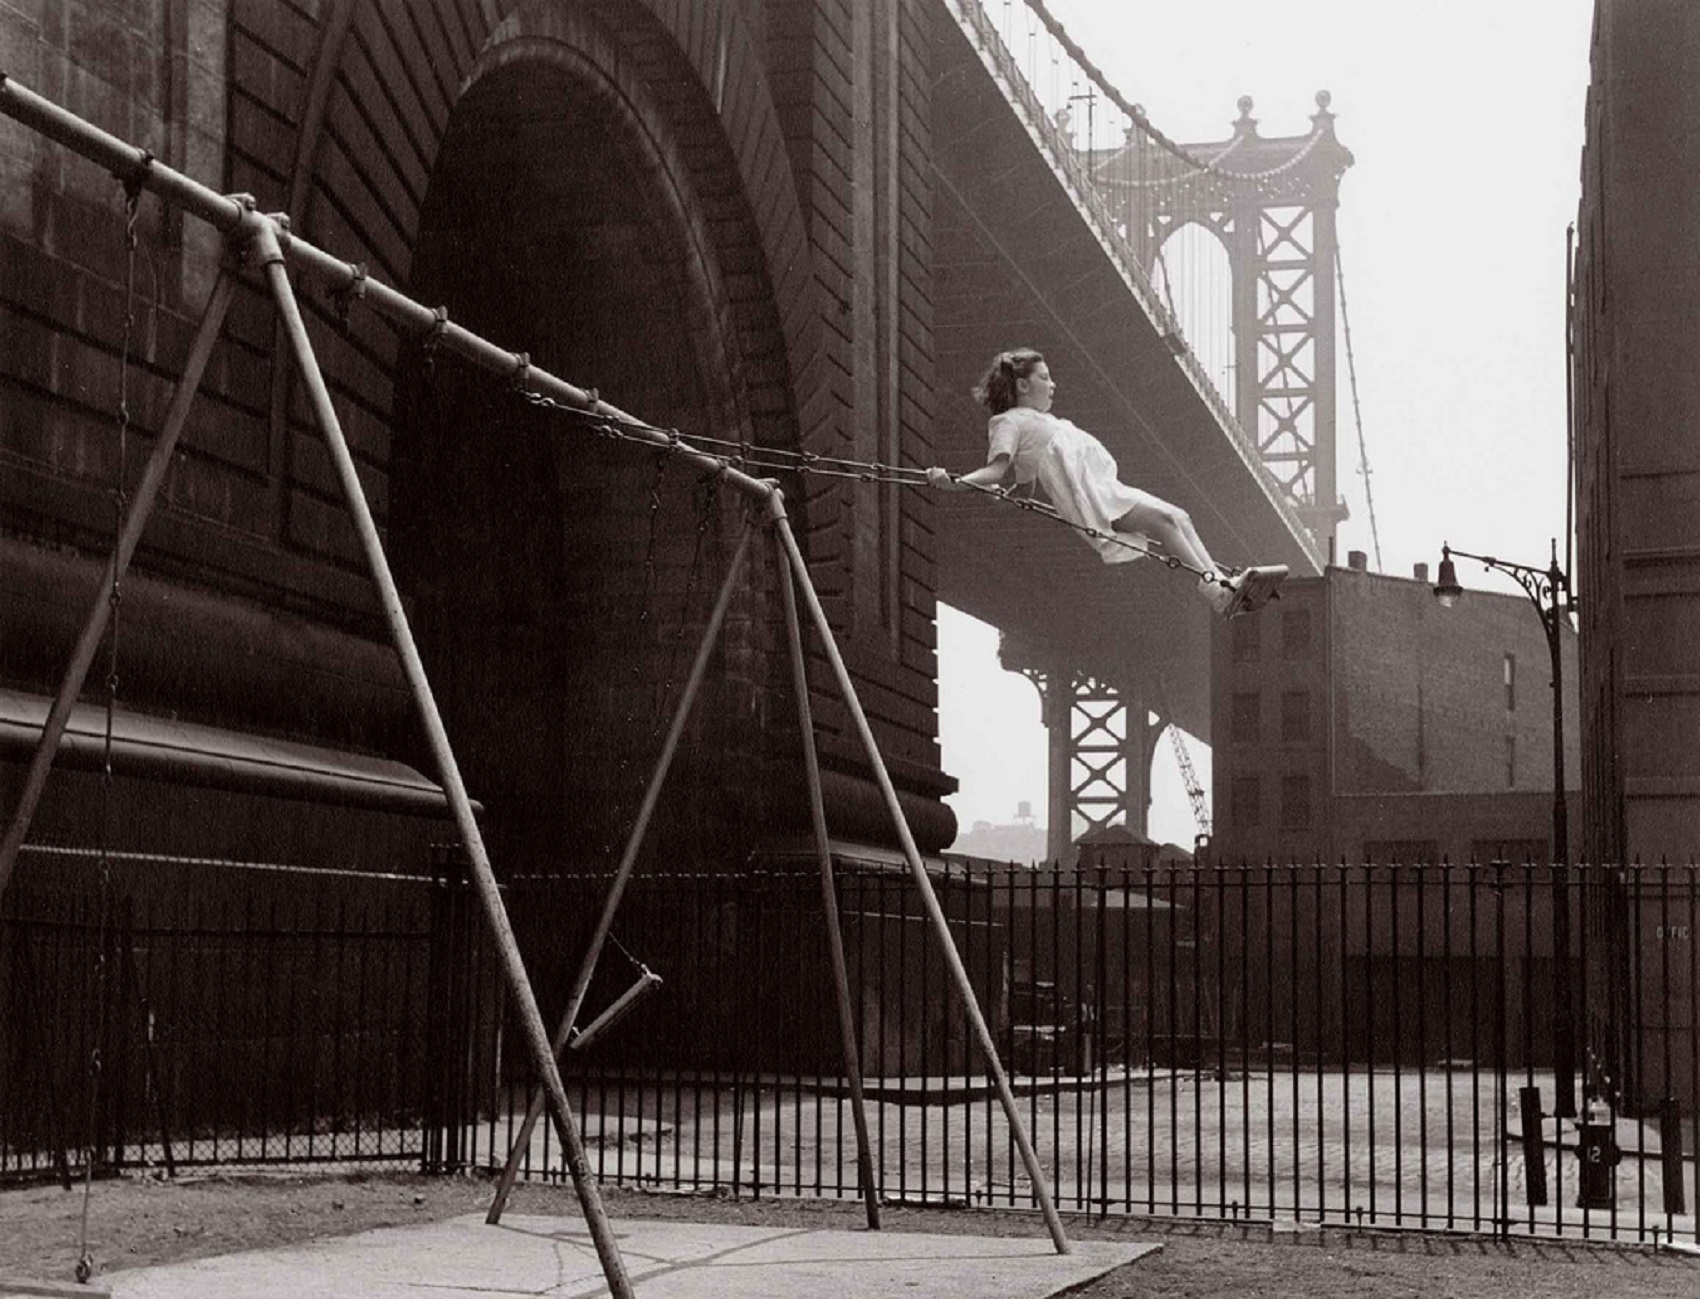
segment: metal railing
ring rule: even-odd
[[[1569,872],[1501,863],[1486,866],[1166,868],[1073,871],[947,867],[936,880],[959,946],[996,1031],[1060,1207],[1078,1212],[1338,1223],[1507,1234],[1693,1239],[1695,1074],[1693,943],[1700,883],[1691,868]],[[811,880],[781,872],[644,879],[627,901],[632,954],[667,980],[662,994],[569,1072],[600,1177],[617,1183],[762,1194],[856,1196],[856,1173]],[[1031,1204],[997,1112],[901,877],[864,869],[840,880],[880,1192],[889,1200],[1021,1207]],[[1590,1021],[1595,1053],[1567,1104],[1552,1047],[1557,1015],[1552,913],[1561,897],[1577,924],[1594,910],[1615,910],[1622,931],[1575,955],[1573,1017]],[[513,884],[523,948],[577,950],[572,917],[590,908],[596,881]],[[492,1059],[483,1093],[497,1101],[461,1145],[470,1167],[500,1166],[524,1099],[508,1063]],[[529,1175],[559,1177],[559,1157],[542,1134],[529,1151]],[[562,983],[533,960],[541,990]]]
[[[429,878],[117,853],[103,872],[97,855],[83,850],[25,848],[14,884],[0,900],[0,1179],[68,1175],[90,1157],[101,1172],[146,1167],[172,1170],[195,1165],[428,1163],[428,1138],[444,1100],[444,1059],[451,1024],[443,991],[462,977],[466,961],[443,918],[446,886]]]
[[[935,869],[935,886],[1061,1208],[1072,1212],[1612,1239],[1695,1241],[1699,870],[1481,865],[1038,869],[951,864]],[[26,874],[0,911],[0,1175],[52,1176],[92,1144],[102,1165],[381,1160],[439,1170],[499,1170],[533,1084],[468,890],[449,880],[175,864],[121,877],[109,900],[106,1041],[93,1141],[84,1132],[100,899],[91,869],[58,861],[51,882]],[[858,1196],[856,1156],[815,872],[779,864],[719,873],[638,875],[630,884],[584,1023],[643,981],[654,989],[594,1044],[568,1053],[565,1074],[596,1176],[609,1183],[759,1196]],[[889,1202],[1032,1208],[1032,1193],[908,876],[866,866],[841,870],[839,893],[879,1192]],[[507,901],[546,1018],[558,1014],[608,881],[552,877],[508,880]],[[1574,922],[1573,1006],[1558,1005],[1552,916],[1562,904]],[[1570,1098],[1553,1052],[1557,1016],[1571,1014],[1588,1053]],[[540,1125],[523,1159],[526,1177],[565,1177],[554,1135]]]

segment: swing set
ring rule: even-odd
[[[1071,1249],[987,1024],[791,527],[778,482],[748,473],[758,465],[735,443],[736,455],[710,453],[651,425],[449,321],[447,309],[426,307],[290,233],[287,216],[261,213],[250,195],[220,195],[0,73],[0,111],[115,175],[126,188],[133,239],[135,204],[146,191],[217,228],[228,252],[208,296],[164,420],[133,492],[116,496],[117,530],[105,589],[90,609],[49,712],[0,847],[0,894],[5,891],[75,703],[109,628],[116,625],[121,584],[170,465],[244,265],[257,269],[276,306],[309,399],[467,860],[473,884],[539,1085],[498,1186],[487,1220],[498,1222],[536,1119],[548,1109],[611,1295],[628,1299],[633,1293],[563,1082],[557,1057],[574,1043],[576,1020],[666,780],[759,525],[770,533],[781,573],[786,633],[846,1075],[858,1144],[858,1165],[870,1228],[879,1226],[879,1210],[806,675],[802,622],[807,615],[881,794],[928,921],[982,1053],[1055,1249]],[[464,782],[326,381],[319,366],[290,278],[290,268],[320,278],[339,301],[360,301],[388,319],[400,333],[507,379],[511,386],[621,439],[647,444],[704,470],[748,502],[737,541],[557,1031],[550,1035],[539,1010]],[[579,1044],[634,1004],[646,980],[576,1036]],[[886,474],[911,481],[884,467],[815,462],[819,471]],[[85,1201],[85,1242],[78,1275],[88,1274]],[[109,672],[108,718],[117,682]]]

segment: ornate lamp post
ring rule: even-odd
[[[1553,801],[1552,812],[1553,884],[1553,940],[1555,964],[1555,993],[1554,1044],[1558,1115],[1575,1117],[1575,1045],[1570,969],[1570,920],[1568,902],[1568,824],[1565,788],[1561,631],[1575,604],[1568,576],[1558,563],[1554,539],[1549,565],[1544,569],[1455,549],[1444,543],[1434,595],[1443,608],[1453,608],[1463,595],[1452,556],[1479,561],[1487,568],[1506,573],[1516,580],[1535,606],[1547,640],[1551,664],[1553,736]]]

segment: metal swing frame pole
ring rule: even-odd
[[[730,560],[690,670],[618,866],[550,1046],[553,1057],[558,1060],[565,1049],[580,1012],[623,895],[632,874],[670,768],[708,668],[747,557],[752,531],[752,522],[747,516],[735,550]],[[545,1100],[541,1089],[531,1090],[526,1115],[508,1153],[485,1222],[498,1225]]]
[[[123,518],[109,563],[105,566],[106,584],[97,594],[72,653],[34,751],[19,800],[0,845],[0,894],[4,894],[44,789],[71,715],[112,617],[111,583],[125,576],[165,478],[234,293],[236,278],[227,267],[221,267],[203,311],[182,372],[164,421]]]
[[[251,198],[219,194],[0,73],[0,111],[121,178],[137,178],[139,185],[226,233],[266,238],[269,250],[268,278],[281,286],[280,308],[292,315],[303,345],[307,340],[284,263],[321,277],[332,292],[357,292],[368,306],[415,338],[426,339],[486,371],[509,376],[521,390],[540,394],[571,408],[629,423],[628,435],[720,474],[729,485],[775,510],[776,527],[874,771],[959,991],[964,999],[1058,1251],[1067,1253],[1068,1245],[985,1024],[858,699],[780,504],[777,486],[681,442],[676,435],[646,427],[590,390],[575,386],[447,320],[445,316],[301,239],[281,234],[277,220],[256,214]],[[538,1064],[612,1295],[624,1299],[632,1293],[583,1152],[583,1148],[466,792],[428,685],[327,391],[309,346],[299,354],[304,370],[316,378],[313,399],[330,416],[326,441],[335,429],[334,460],[360,527],[361,542],[374,555],[373,578],[383,586],[384,613],[398,633],[396,646],[440,764],[445,791],[473,863],[474,877],[521,1016],[521,1026]]]
[[[827,934],[846,1078],[851,1095],[852,1112],[868,1227],[880,1230],[880,1190],[877,1184],[867,1118],[858,1039],[850,988],[814,732],[805,659],[791,562],[783,540],[776,535],[777,570],[782,592],[790,662],[797,709],[811,821],[820,878],[822,908]],[[783,517],[783,497],[776,491],[770,505],[776,522]]]
[[[906,860],[953,981],[975,1033],[1057,1253],[1070,1253],[1070,1246],[1037,1156],[1022,1122],[1007,1077],[940,904],[933,889],[870,726],[782,506],[775,504],[775,529],[805,603],[897,833]]]
[[[438,769],[438,773],[470,862],[472,877],[517,1010],[521,1031],[547,1093],[572,1177],[610,1292],[617,1299],[632,1299],[634,1293],[586,1155],[545,1028],[446,729],[437,706],[346,439],[299,310],[273,219],[260,222],[253,245],[279,310],[379,598],[379,602]]]
[[[727,483],[756,501],[765,502],[775,488],[768,480],[758,479],[719,458],[685,444],[676,434],[650,427],[623,410],[529,362],[525,355],[501,348],[446,318],[446,312],[428,307],[367,273],[360,264],[344,261],[285,231],[277,237],[289,267],[319,277],[332,295],[351,293],[413,340],[428,340],[442,353],[452,354],[482,370],[509,378],[520,392],[534,393],[577,411],[622,422],[629,438],[677,455],[687,462],[720,475]],[[127,143],[29,89],[0,70],[0,113],[25,125],[121,178],[139,177],[139,186],[224,232],[251,236],[258,225],[273,225],[273,219],[259,215],[250,196],[221,194],[153,158],[148,151]]]

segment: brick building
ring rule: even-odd
[[[934,460],[928,7],[915,0],[622,0],[576,5],[440,0],[401,3],[137,0],[128,4],[0,6],[0,65],[8,75],[212,187],[290,214],[296,233],[653,422],[769,446],[885,462]],[[740,520],[739,507],[653,455],[571,433],[506,390],[302,285],[308,320],[498,865],[511,869],[570,870],[579,856],[601,863],[629,820]],[[353,798],[383,815],[417,812],[427,761],[332,475],[267,296],[246,276],[126,587],[120,649],[122,847],[205,854],[347,853]],[[113,178],[12,121],[0,121],[0,791],[7,806],[111,547],[127,264],[122,193]],[[921,847],[941,848],[955,833],[936,745],[932,533],[924,494],[819,477],[786,485],[798,531]],[[660,842],[737,862],[762,835],[808,830],[778,609],[765,553],[736,594],[722,649],[656,829]],[[157,429],[222,252],[214,231],[145,197],[139,206],[128,388],[132,476]],[[833,832],[849,839],[891,835],[877,792],[823,672],[816,707]],[[55,780],[37,820],[44,836],[90,834],[91,785]],[[265,761],[266,744],[294,743],[293,765]],[[384,859],[416,851],[416,827]],[[163,739],[164,721],[199,728]]]
[[[1218,860],[1349,861],[1478,860],[1499,855],[1540,860],[1549,852],[1552,803],[1552,728],[1549,649],[1539,619],[1526,596],[1473,590],[1451,610],[1438,606],[1424,567],[1411,579],[1369,573],[1357,551],[1348,566],[1285,584],[1282,600],[1219,626],[1213,640],[1213,854]],[[1574,704],[1576,636],[1564,635],[1566,758],[1574,772],[1579,718]]]
[[[1595,861],[1692,861],[1700,851],[1700,365],[1700,317],[1694,309],[1700,294],[1700,170],[1690,145],[1700,126],[1700,87],[1693,74],[1700,57],[1700,10],[1679,0],[1600,0],[1596,10],[1577,240],[1574,308],[1579,584],[1583,633],[1585,849]]]
[[[1660,869],[1660,862],[1693,863],[1700,854],[1700,366],[1700,318],[1694,307],[1700,295],[1700,170],[1691,145],[1700,124],[1700,9],[1679,0],[1598,0],[1595,11],[1572,300],[1580,608],[1582,628],[1584,850],[1593,861],[1650,866],[1621,873],[1590,901],[1590,1056],[1592,1073],[1606,1090],[1649,1108],[1668,1096],[1693,1097],[1700,1060],[1695,1044],[1696,1011],[1692,875]]]

